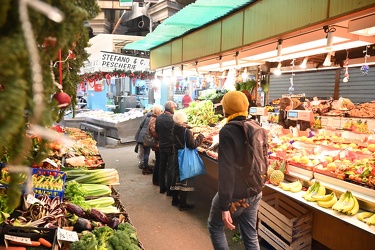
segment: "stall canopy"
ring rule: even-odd
[[[250,4],[258,0],[235,0],[237,1],[229,0],[197,0],[196,2],[188,5],[172,16],[168,18],[155,28],[154,32],[147,34],[145,38],[141,40],[128,44],[123,48],[129,50],[141,50],[148,51],[158,46],[168,42],[185,34],[199,28],[225,16]]]

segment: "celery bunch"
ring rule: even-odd
[[[74,170],[70,170],[66,171],[67,177],[67,182],[74,180],[75,181],[79,183],[86,184],[93,184],[114,185],[118,185],[119,183],[119,178],[118,171],[115,169],[98,169],[94,170],[78,169],[72,169]]]

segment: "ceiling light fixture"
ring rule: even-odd
[[[239,69],[239,52],[237,51],[235,55],[235,59],[236,69]]]
[[[277,49],[276,47],[277,51],[277,57],[278,61],[281,61],[282,53],[282,46],[283,40],[281,39],[278,40]]]
[[[324,32],[327,33],[326,37],[327,41],[326,48],[324,49],[328,50],[332,50],[333,40],[334,36],[333,34],[336,30],[336,28],[331,26],[331,27],[327,25],[325,26],[323,26]]]
[[[307,65],[308,57],[305,57],[302,62],[299,66],[300,68],[305,69],[306,69]]]
[[[327,53],[327,55],[323,63],[323,66],[331,66],[332,62],[331,61],[331,53],[329,53],[331,52]]]
[[[282,64],[283,63],[279,62],[277,67],[274,71],[273,74],[276,75],[281,75],[281,68]]]

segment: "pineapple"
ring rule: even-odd
[[[281,162],[277,161],[278,162],[274,165],[279,165],[277,169],[275,168],[277,167],[273,168],[273,171],[270,171],[269,176],[269,181],[274,185],[278,186],[284,179],[284,174],[286,170],[287,165],[285,160]],[[272,170],[271,166],[269,169],[271,168]]]
[[[284,179],[284,173],[280,170],[275,170],[271,172],[269,179],[272,184],[278,186]]]

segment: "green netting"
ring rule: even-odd
[[[133,50],[145,50],[147,51],[168,42],[185,34],[195,29],[197,29],[213,21],[223,17],[257,0],[197,0],[196,2],[188,5],[172,16],[163,21],[153,32],[146,35],[144,39],[133,42],[124,46],[124,49]]]

